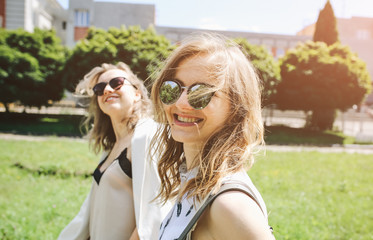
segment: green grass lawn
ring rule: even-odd
[[[59,140],[54,137],[47,141],[20,141],[0,140],[0,169],[1,173],[0,178],[0,239],[56,239],[58,234],[79,209],[90,187],[91,179],[86,177],[96,166],[97,157],[88,151],[88,144],[83,142],[66,140]]]
[[[249,172],[251,178],[262,194],[266,202],[269,213],[270,224],[274,227],[276,239],[373,239],[373,217],[373,155],[334,153],[302,152],[268,152],[257,157],[257,162]],[[0,140],[0,193],[0,239],[55,239],[64,226],[74,217],[90,188],[91,179],[86,177],[95,168],[98,157],[90,152],[87,143],[74,140],[61,140],[57,138],[51,138],[46,141],[32,141]]]
[[[274,227],[276,239],[373,239],[373,187],[373,155],[338,153],[301,152],[269,152],[264,156],[258,157],[258,161],[248,173],[261,192],[266,202],[269,213],[270,224]]]

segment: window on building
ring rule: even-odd
[[[358,31],[357,29],[356,35],[357,39],[362,40],[367,40],[371,39],[371,34],[369,30],[365,29],[359,29]]]
[[[276,47],[271,47],[271,53],[273,57],[276,57]]]
[[[66,21],[63,21],[62,24],[62,29],[65,30],[66,30],[66,27],[67,25]]]
[[[84,9],[77,9],[79,10],[75,10],[74,21],[75,26],[78,27],[89,27],[90,18],[89,11]]]
[[[277,48],[276,51],[276,56],[277,58],[281,57],[285,55],[285,49],[283,48]]]

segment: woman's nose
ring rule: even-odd
[[[115,90],[109,85],[111,84],[107,84],[104,89],[104,93],[103,91],[104,95],[110,93],[114,92]]]
[[[190,109],[192,108],[189,103],[188,100],[187,91],[184,89],[179,98],[176,102],[175,104],[176,106],[177,107],[181,109]]]

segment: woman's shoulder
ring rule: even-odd
[[[153,125],[158,124],[151,118],[143,118],[141,119],[137,122],[136,127],[138,127],[146,125]]]
[[[153,119],[149,118],[143,118],[145,119],[140,119],[136,125],[134,135],[136,137],[150,135],[154,134],[159,124],[154,121]]]
[[[233,191],[235,190],[223,193],[217,197],[211,205],[208,214],[209,230],[208,231],[222,237],[218,239],[265,239],[269,239],[270,233],[268,226],[267,220],[257,203],[249,196],[240,191]]]
[[[260,193],[251,179],[247,173],[243,168],[242,170],[227,176],[223,178],[222,182],[224,186],[224,184],[237,185],[241,186],[241,189],[244,189],[243,194],[245,193],[256,201],[259,206],[263,211],[263,212],[266,218],[268,216],[267,215],[265,203]]]
[[[263,214],[255,200],[248,195],[238,190],[231,190],[233,191],[228,191],[221,194],[213,201],[210,208],[211,214],[216,215],[217,219],[226,217],[231,218],[242,216],[246,213],[257,213],[261,218],[265,219]]]
[[[222,185],[217,196],[208,209],[202,218],[202,226],[208,226],[208,232],[213,235],[213,239],[273,239],[269,229],[265,204],[260,194],[247,174],[245,170],[243,170],[226,176],[222,180]],[[198,231],[198,224],[197,226],[197,233]]]

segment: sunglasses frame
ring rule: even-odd
[[[208,100],[208,102],[205,106],[197,108],[198,107],[192,106],[194,105],[191,101],[189,97],[189,93],[191,92],[191,89],[197,85],[205,86],[209,88],[213,88],[213,86],[209,84],[205,83],[195,83],[187,87],[182,85],[183,84],[179,81],[175,79],[173,79],[169,80],[163,81],[159,88],[159,97],[161,102],[166,105],[170,105],[175,103],[181,96],[185,89],[187,90],[187,99],[188,103],[193,109],[200,110],[204,109],[210,102],[215,93],[215,92],[208,93],[211,95]],[[176,98],[172,101],[168,103],[163,102],[161,96],[160,97],[162,85],[163,86],[165,82],[171,82],[176,83],[180,90],[178,94],[178,97]]]
[[[127,78],[123,77],[116,77],[111,79],[107,82],[102,82],[95,84],[95,85],[92,89],[95,95],[98,96],[102,96],[104,93],[106,86],[109,84],[112,89],[117,90],[121,88],[125,83],[126,81],[131,85],[137,89],[137,87],[132,84]],[[118,79],[122,80],[121,84],[117,85],[118,86],[112,86],[113,82],[112,81],[116,80]],[[101,85],[103,86],[102,89],[98,90],[96,89]],[[102,85],[105,84],[104,86]]]

